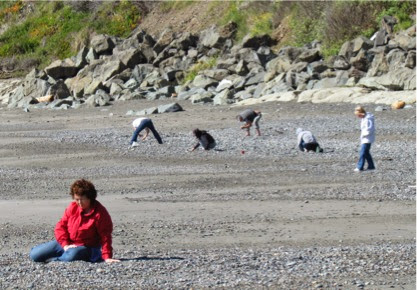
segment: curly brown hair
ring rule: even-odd
[[[71,185],[70,190],[70,194],[74,199],[74,195],[84,196],[91,200],[91,201],[95,201],[95,200],[97,196],[97,192],[94,186],[90,181],[84,179],[80,179],[78,180],[77,180]]]

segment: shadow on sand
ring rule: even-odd
[[[118,259],[122,262],[127,261],[144,261],[153,260],[162,261],[179,260],[185,260],[184,258],[180,257],[155,257],[141,256],[143,257],[131,258],[122,258]]]

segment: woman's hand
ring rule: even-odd
[[[116,259],[109,258],[104,261],[107,263],[116,263],[121,261],[117,259]]]
[[[74,245],[67,245],[63,247],[64,249],[64,251],[66,251],[70,248],[76,248],[77,246],[73,244]]]

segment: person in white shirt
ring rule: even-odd
[[[297,139],[297,143],[300,150],[304,152],[311,152],[309,151],[318,152],[323,152],[323,150],[319,145],[314,135],[309,131],[305,130],[301,128],[296,129]]]
[[[155,128],[151,119],[146,117],[144,118],[138,118],[133,121],[132,124],[135,129],[135,130],[131,139],[130,144],[133,148],[134,147],[138,146],[137,140],[138,136],[143,140],[145,140],[149,134],[149,131],[151,131],[158,142],[159,144],[163,144],[162,140],[159,134]],[[145,130],[145,134],[143,136],[139,133],[143,130]]]
[[[356,167],[354,171],[359,172],[364,170],[365,160],[368,164],[367,170],[374,170],[375,168],[374,163],[372,157],[370,153],[371,144],[375,141],[375,132],[374,117],[371,113],[367,113],[363,107],[360,106],[356,107],[354,112],[357,117],[361,119],[361,126],[360,124],[361,132],[360,138],[361,146],[360,155],[359,160]]]

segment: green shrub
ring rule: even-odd
[[[140,12],[138,8],[132,2],[124,0],[119,3],[110,2],[108,3],[102,4],[97,14],[94,18],[90,20],[90,26],[99,33],[107,34],[122,37],[126,37],[137,26],[140,19]]]
[[[234,1],[232,2],[228,2],[227,5],[229,5],[227,11],[224,16],[220,21],[220,25],[224,25],[230,22],[233,22],[237,24],[237,32],[235,37],[237,41],[241,40],[248,32],[249,31],[246,19],[247,19],[247,14],[246,16],[245,11],[240,11],[239,8],[239,3],[238,1]]]
[[[381,4],[383,5],[383,10],[378,14],[377,19],[378,23],[380,23],[383,17],[387,15],[392,16],[396,18],[398,22],[394,28],[394,32],[395,31],[403,30],[408,28],[414,24],[414,22],[410,16],[416,13],[416,6],[414,1],[385,1]]]
[[[104,33],[117,36],[126,37],[137,25],[140,18],[140,14],[138,8],[130,1],[123,0],[119,2],[111,2],[102,4],[95,13],[91,13],[79,11],[75,11],[73,7],[64,2],[44,2],[34,3],[35,11],[27,16],[25,20],[19,24],[10,26],[0,37],[0,57],[7,57],[17,56],[19,58],[29,57],[30,56],[36,59],[44,66],[53,60],[66,58],[76,54],[80,44],[86,44],[90,33],[95,30],[98,33]],[[20,1],[6,3],[0,2],[0,22],[4,19],[10,19],[14,14],[18,13],[24,4]]]
[[[186,73],[184,77],[183,83],[185,83],[189,81],[193,81],[194,79],[198,74],[201,71],[213,68],[216,64],[217,60],[217,57],[212,57],[207,60],[208,61],[201,62],[203,61],[198,62],[191,67]]]
[[[251,28],[249,33],[253,36],[267,34],[271,34],[272,32],[272,21],[273,13],[271,12],[265,12],[267,13],[262,13],[254,17],[254,23]]]

